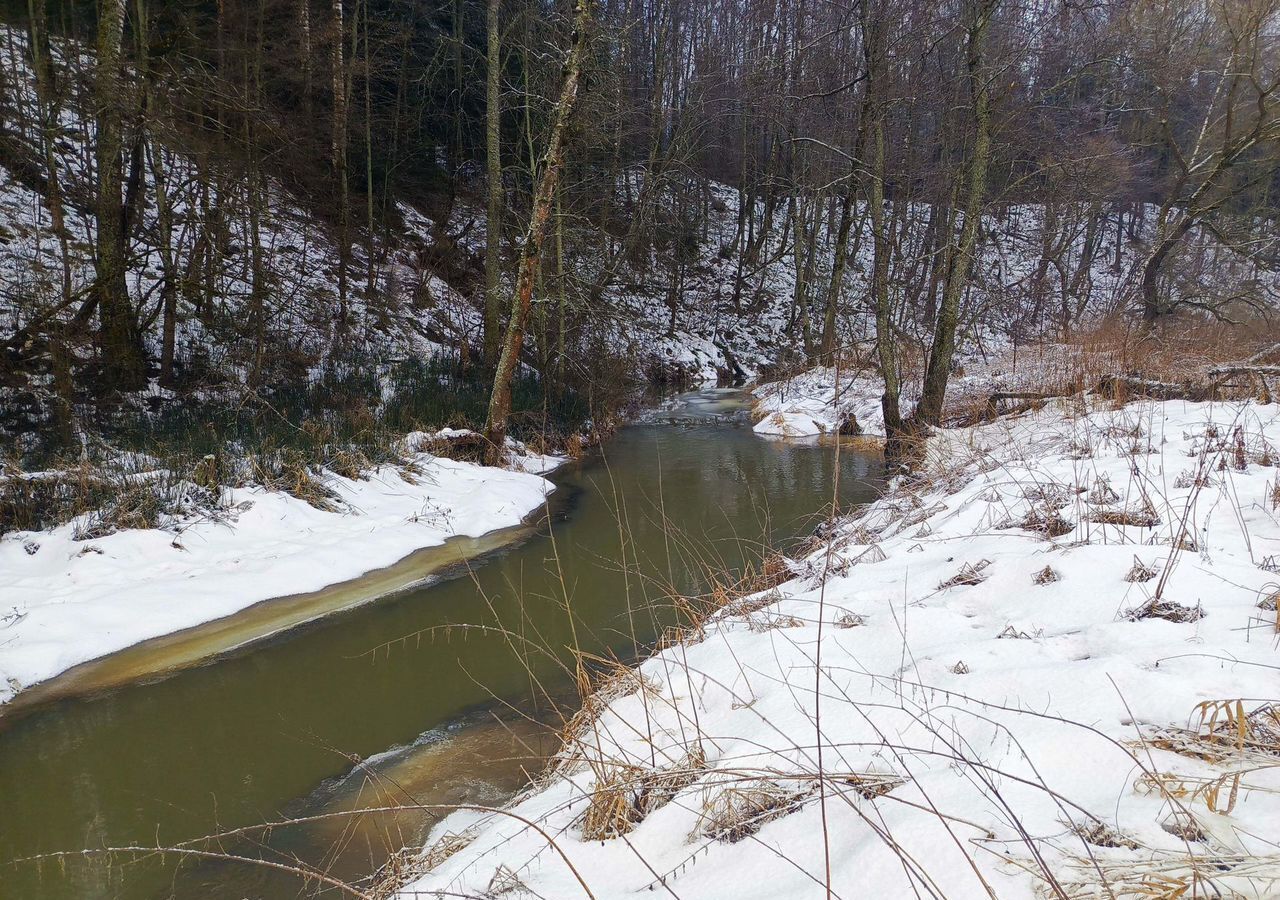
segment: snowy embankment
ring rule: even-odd
[[[1274,826],[1280,819],[1280,716],[1275,601],[1280,588],[1279,408],[1273,405],[1139,401],[1119,408],[1089,396],[978,427],[938,431],[918,476],[898,478],[879,501],[824,530],[771,588],[739,596],[637,668],[606,681],[572,725],[547,774],[503,813],[457,811],[435,827],[404,897],[506,895],[613,898],[646,893],[682,898],[947,897],[1276,896],[1280,873]]]
[[[355,480],[328,473],[323,480],[331,509],[321,509],[289,494],[254,488],[224,489],[220,508],[195,521],[171,520],[164,528],[120,530],[102,537],[85,538],[79,520],[45,532],[13,532],[0,539],[0,704],[11,699],[17,692],[75,666],[143,641],[224,617],[267,599],[317,590],[394,563],[416,550],[439,545],[454,536],[475,536],[518,524],[541,505],[554,486],[540,475],[560,462],[556,457],[512,455],[512,469],[486,467],[421,453],[409,453],[406,466],[382,466]]]

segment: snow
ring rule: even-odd
[[[835,368],[817,367],[792,378],[762,385],[753,390],[757,400],[755,411],[759,419],[753,428],[757,434],[790,437],[810,436],[838,431],[842,422],[853,416],[862,434],[883,435],[884,428],[880,403],[881,383],[868,375],[841,373],[837,398]]]
[[[735,599],[686,638],[605,685],[544,776],[502,812],[458,811],[433,829],[414,881],[399,895],[594,897],[766,898],[823,896],[829,859],[832,896],[987,898],[1154,896],[1152,884],[1175,896],[1274,897],[1280,866],[1273,841],[1280,816],[1280,718],[1266,718],[1275,693],[1280,546],[1276,460],[1280,407],[1250,403],[1135,402],[1122,407],[1084,395],[981,426],[938,430],[918,477],[900,476],[881,499],[842,521],[790,564],[793,577],[777,588]],[[617,798],[613,832],[599,829],[599,815]],[[879,389],[849,397],[870,405]]]
[[[541,505],[554,486],[541,476],[561,460],[516,452],[510,470],[482,466],[411,452],[412,471],[384,465],[356,481],[329,472],[324,483],[336,493],[340,511],[324,511],[286,493],[255,488],[226,490],[231,515],[224,521],[204,520],[163,529],[127,530],[90,540],[75,541],[76,521],[46,532],[14,532],[0,540],[0,703],[11,699],[17,691],[85,662],[148,639],[227,616],[266,599],[313,591],[392,564],[416,550],[438,545],[455,536],[475,536],[516,524]]]

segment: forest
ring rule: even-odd
[[[1112,320],[1147,329],[1169,320],[1262,322],[1276,300],[1277,111],[1275,10],[1266,2],[1136,4],[751,2],[722,5],[612,2],[582,7],[518,2],[441,4],[276,2],[152,3],[11,3],[6,14],[0,157],[5,172],[3,425],[22,450],[51,452],[144,398],[168,411],[199,395],[228,403],[325,382],[318,408],[388,377],[389,367],[440,359],[486,385],[499,360],[525,253],[533,265],[517,359],[551,406],[570,392],[610,409],[644,381],[685,383],[710,368],[728,381],[763,367],[813,363],[869,341],[894,386],[906,355],[927,361],[921,420],[936,422],[947,375],[966,346],[1055,340]],[[567,66],[581,81],[552,154]]]

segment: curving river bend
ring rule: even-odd
[[[831,442],[776,442],[755,437],[747,423],[744,394],[721,390],[686,395],[617,435],[603,450],[552,475],[557,488],[541,521],[475,542],[460,542],[318,595],[270,603],[171,640],[158,641],[71,674],[43,689],[39,699],[0,713],[0,900],[162,900],[232,900],[340,894],[264,867],[193,858],[100,854],[40,862],[9,862],[51,852],[125,846],[171,846],[199,836],[285,817],[315,816],[372,806],[503,802],[555,748],[554,727],[574,695],[562,665],[574,644],[590,653],[634,659],[674,620],[670,596],[704,591],[709,574],[739,571],[767,546],[781,547],[810,532],[833,490],[836,456]],[[226,851],[279,861],[295,858],[348,881],[369,875],[399,846],[418,844],[432,820],[420,811],[328,817],[221,843]],[[845,446],[839,454],[841,505],[872,500],[882,471],[879,454]],[[247,641],[323,610],[331,614],[268,638]],[[418,582],[366,603],[352,603],[417,578]],[[233,647],[194,665],[181,665],[215,648]]]

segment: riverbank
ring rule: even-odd
[[[404,465],[384,465],[350,478],[327,471],[317,481],[324,493],[317,505],[283,491],[255,487],[224,488],[217,509],[188,518],[167,517],[160,528],[118,530],[99,536],[87,536],[83,519],[41,532],[11,532],[0,541],[0,703],[71,668],[151,639],[226,617],[270,599],[314,591],[393,564],[412,553],[460,536],[473,537],[516,525],[542,505],[554,486],[542,476],[563,459],[513,450],[510,469],[486,467],[411,449],[432,444],[424,434],[408,438]]]
[[[881,499],[822,531],[777,587],[726,599],[723,609],[590,698],[546,775],[501,813],[458,810],[434,828],[399,896],[484,895],[524,889],[543,896],[621,897],[646,889],[681,898],[850,896],[935,897],[1270,896],[1280,876],[1280,859],[1267,835],[1280,813],[1280,717],[1274,704],[1280,526],[1276,463],[1280,418],[1276,405],[1137,401],[1124,404],[1084,394],[984,425],[938,430],[916,475],[897,479]]]

